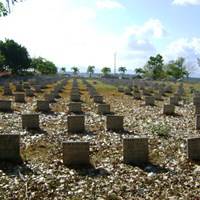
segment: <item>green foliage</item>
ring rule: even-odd
[[[158,136],[166,138],[168,137],[171,130],[171,127],[165,124],[161,123],[157,124],[154,124],[150,126],[150,131],[151,129],[152,134],[158,135]]]
[[[141,68],[136,68],[135,71],[136,75],[138,78],[142,78],[144,76],[145,72],[145,70]]]
[[[3,54],[2,55],[0,51],[0,71],[3,71],[5,66],[5,58]]]
[[[159,54],[154,57],[150,56],[149,60],[146,65],[142,68],[136,68],[135,71],[136,75],[140,78],[142,77],[146,77],[150,78],[154,80],[161,80],[167,78],[172,78],[176,80],[189,76],[189,72],[188,72],[184,63],[185,63],[185,59],[181,57],[174,61],[170,61],[169,63],[165,65],[164,62],[163,57]]]
[[[62,73],[65,73],[66,72],[66,68],[64,67],[61,68]]]
[[[155,80],[157,79],[161,79],[165,77],[164,66],[164,62],[163,57],[159,54],[155,56],[156,57],[151,56],[148,61],[144,68],[146,76],[151,78]]]
[[[6,66],[11,72],[16,74],[21,72],[29,68],[30,66],[31,58],[30,60],[28,52],[26,48],[20,45],[13,40],[6,39],[5,42],[1,41],[0,42],[0,49],[1,55],[5,58],[4,61],[4,66]]]
[[[37,57],[39,58],[33,58],[31,62],[31,68],[35,69],[36,70],[42,74],[55,74],[57,73],[57,69],[54,63],[41,57]]]
[[[104,69],[103,67],[101,71],[103,75],[103,76],[107,76],[111,73],[111,69],[108,67],[104,67]]]
[[[4,4],[3,4],[1,0],[0,2],[0,17],[5,16],[7,16],[11,11],[11,6],[20,1],[21,2],[24,0],[5,0],[6,7],[9,9],[6,9]]]
[[[182,78],[187,77],[189,76],[189,72],[187,70],[185,64],[184,66],[185,59],[181,57],[179,58],[178,59],[174,61],[170,61],[166,66],[166,72],[169,77],[172,77],[177,80]]]
[[[126,67],[119,67],[118,71],[122,73],[123,74],[125,74],[126,70],[127,71]]]
[[[87,71],[87,72],[91,78],[92,74],[94,74],[94,72],[95,66],[88,66]]]
[[[77,75],[79,72],[79,68],[74,66],[74,67],[71,68],[71,70],[72,70],[74,75]]]
[[[9,13],[8,12],[4,6],[4,5],[1,1],[0,3],[0,17],[5,16]]]

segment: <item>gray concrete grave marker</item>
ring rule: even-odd
[[[49,102],[45,100],[37,100],[37,109],[36,107],[37,111],[45,112],[49,112],[50,111]]]
[[[22,128],[25,129],[40,129],[39,122],[39,114],[23,114],[21,115],[22,119]]]
[[[176,114],[175,113],[175,106],[170,104],[166,104],[168,105],[164,105],[163,108],[163,114],[170,115]]]
[[[11,105],[11,101],[9,100],[0,100],[0,111],[7,112],[12,110]]]
[[[14,93],[15,101],[15,102],[24,103],[25,101],[25,94],[23,93]]]
[[[97,106],[98,112],[100,114],[104,114],[102,115],[106,114],[109,114],[110,112],[110,105],[108,104],[98,104],[98,108]]]
[[[123,116],[107,115],[106,118],[106,128],[107,130],[118,131],[122,131],[124,130],[123,125],[123,121],[124,117]]]
[[[196,137],[192,137],[187,139],[187,155],[188,159],[193,160],[200,160],[200,137],[198,136]]]
[[[2,134],[4,135],[0,135],[0,160],[5,161],[17,162],[21,162],[20,149],[20,136],[18,135]]]
[[[85,120],[84,115],[72,116],[73,115],[67,117],[68,132],[75,133],[83,133],[85,130]]]
[[[89,142],[74,141],[71,141],[67,142],[63,142],[63,161],[64,165],[70,165],[68,166],[79,165],[88,165],[90,164],[89,151]]]
[[[82,107],[80,102],[71,102],[68,104],[68,108],[69,112],[80,113],[82,112]]]
[[[124,163],[129,164],[133,164],[138,165],[143,164],[148,162],[148,138],[144,137],[140,138],[135,138],[131,137],[133,138],[124,138],[123,141],[123,159]]]

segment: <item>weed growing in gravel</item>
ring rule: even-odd
[[[159,135],[158,136],[166,138],[169,137],[169,134],[171,130],[171,127],[168,125],[161,123],[157,124],[154,124],[150,126],[151,133],[155,135]]]

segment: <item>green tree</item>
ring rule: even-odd
[[[10,12],[11,14],[11,6],[12,6],[16,3],[20,1],[21,2],[24,0],[5,0],[5,4],[2,3],[2,1],[0,1],[0,17],[8,15]]]
[[[118,71],[123,75],[125,74],[127,70],[126,67],[119,67]]]
[[[39,58],[33,58],[31,62],[31,68],[32,68],[37,71],[41,73],[42,74],[55,74],[57,73],[57,69],[54,63],[48,60],[41,57],[37,57]]]
[[[147,77],[149,77],[155,80],[157,79],[161,79],[165,77],[164,64],[164,62],[163,57],[159,54],[158,53],[155,57],[151,56],[148,61],[144,68],[146,78]]]
[[[109,75],[111,73],[111,69],[108,67],[104,67],[104,69],[103,67],[101,71],[103,75],[104,77],[105,75],[105,77]]]
[[[6,39],[5,42],[1,41],[0,42],[0,51],[3,56],[4,56],[5,60],[5,66],[12,71],[12,73],[16,74],[28,69],[30,66],[31,60],[29,56],[28,52],[26,48],[17,43],[13,40]]]
[[[5,65],[5,58],[1,53],[0,51],[0,71],[4,71],[5,67],[4,69]]]
[[[62,73],[66,73],[66,68],[64,67],[61,68]]]
[[[135,71],[136,75],[138,78],[142,78],[144,76],[145,72],[145,70],[141,68],[136,68]]]
[[[190,76],[189,75],[189,72],[187,71],[185,63],[185,59],[181,57],[179,58],[178,59],[174,61],[170,61],[166,66],[166,74],[170,77],[174,78],[176,80],[186,77]]]
[[[1,1],[0,3],[0,17],[5,16],[9,13],[8,12],[5,7],[3,3]]]
[[[79,71],[78,67],[75,67],[75,66],[71,68],[72,71],[75,77],[79,72]]]
[[[92,73],[93,75],[94,73],[95,66],[88,66],[87,71],[87,72],[89,75],[89,77],[92,77]]]

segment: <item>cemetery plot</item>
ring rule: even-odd
[[[0,139],[0,149],[3,153],[0,165],[0,199],[103,199],[169,199],[177,196],[183,199],[197,199],[200,192],[198,176],[199,172],[199,130],[196,130],[196,117],[198,113],[193,102],[193,94],[189,94],[189,89],[185,89],[184,93],[179,89],[179,83],[170,83],[171,87],[166,83],[139,80],[132,82],[133,86],[131,87],[130,81],[124,80],[117,86],[117,80],[110,79],[104,80],[82,79],[76,78],[76,80],[60,77],[48,77],[38,80],[27,80],[22,84],[25,91],[29,89],[33,90],[35,96],[26,98],[26,103],[15,103],[15,96],[3,96],[3,86],[0,91],[1,100],[11,100],[13,112],[0,112],[0,135],[8,135],[20,135],[20,142],[19,138],[12,142],[6,142]],[[39,117],[27,119],[25,125],[31,128],[41,126],[45,133],[32,132],[22,128],[22,113],[31,113]],[[143,106],[145,98],[142,94],[143,89],[147,89],[151,96],[155,98],[156,106]],[[22,158],[23,164],[10,165],[5,156],[12,158],[11,154],[17,158]],[[174,113],[175,105],[169,104],[169,98],[175,96],[177,92],[180,96],[179,103]],[[123,85],[131,90],[131,96],[117,90],[119,86]],[[81,102],[71,102],[71,93],[79,94]],[[104,104],[94,102],[94,96],[102,96]],[[54,102],[45,101],[45,94],[52,94]],[[154,96],[160,91],[163,101],[158,101]],[[105,111],[110,111],[110,105],[114,114],[102,115]],[[36,92],[34,89],[37,84],[41,86],[41,92]],[[134,93],[140,93],[141,99],[134,98]],[[40,106],[42,111],[51,108],[52,112],[42,112],[38,110]],[[15,93],[15,85],[10,82],[10,87]],[[81,108],[84,114],[74,112]],[[107,128],[105,123],[111,121]],[[68,114],[70,108],[73,112]],[[189,88],[184,82],[184,87]],[[85,166],[91,163],[89,168]],[[195,139],[190,137],[196,135]],[[40,100],[44,101],[39,105]],[[74,163],[77,167],[73,168]]]

